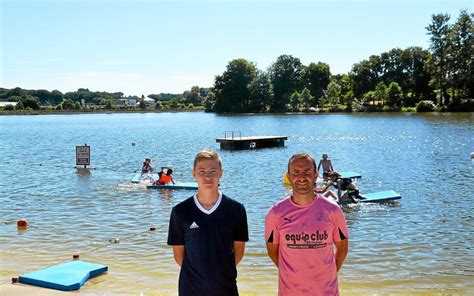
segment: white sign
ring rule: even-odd
[[[90,165],[90,146],[86,146],[76,146],[76,165]]]

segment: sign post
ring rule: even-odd
[[[85,146],[76,146],[76,165],[84,165],[84,167],[85,169],[87,165],[90,165],[90,146],[89,146],[86,144],[83,145]]]

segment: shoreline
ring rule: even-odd
[[[63,111],[55,110],[46,111],[44,110],[18,111],[4,111],[0,112],[0,116],[28,115],[66,115],[89,114],[104,114],[127,113],[168,113],[191,112],[205,112],[204,110],[196,109],[197,110],[181,109],[168,109],[164,110],[61,110]]]

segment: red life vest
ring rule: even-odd
[[[172,181],[172,177],[165,174],[162,174],[158,181],[157,180],[157,184],[166,184],[171,182]]]

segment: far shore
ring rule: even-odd
[[[0,116],[3,115],[7,116],[10,115],[57,115],[80,114],[101,114],[124,113],[153,113],[184,112],[204,112],[204,110],[196,109],[173,109],[157,110],[153,109],[139,110],[141,109],[128,110],[114,109],[110,110],[102,109],[97,110],[17,110],[8,110],[0,111]]]

